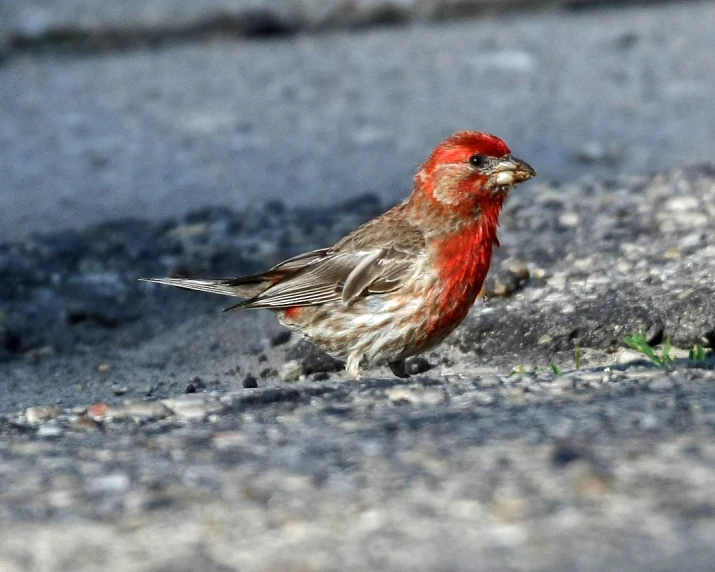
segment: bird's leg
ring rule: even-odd
[[[388,362],[388,365],[393,374],[401,378],[405,378],[409,377],[409,373],[407,371],[405,358],[400,360],[392,361]]]
[[[360,362],[363,354],[356,354],[354,353],[349,355],[346,361],[346,370],[349,376],[356,380],[360,379]]]

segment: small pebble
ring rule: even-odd
[[[293,382],[298,380],[303,373],[303,366],[301,362],[297,360],[293,360],[285,363],[280,369],[279,376],[282,381],[289,382]]]
[[[580,225],[580,218],[578,213],[574,212],[565,212],[560,215],[558,221],[559,226],[566,229],[570,228],[574,228]]]
[[[93,419],[127,419],[138,422],[161,419],[171,414],[171,411],[165,407],[162,403],[155,401],[148,401],[128,400],[121,404],[111,405],[104,403],[98,403],[91,406],[88,409],[87,415]]]
[[[242,383],[243,387],[246,388],[257,388],[258,384],[257,379],[253,376],[249,374],[244,379]]]
[[[59,426],[53,423],[47,423],[49,424],[42,425],[38,428],[37,433],[37,437],[44,437],[49,438],[62,436],[64,430]]]
[[[542,335],[537,341],[537,345],[546,345],[550,344],[553,340],[552,336],[545,334],[546,335]]]
[[[219,400],[207,398],[207,393],[198,394],[184,395],[161,400],[161,404],[181,419],[190,420],[201,420],[210,414],[217,413],[224,409],[224,405]]]
[[[484,388],[491,388],[500,386],[502,383],[501,379],[497,376],[493,375],[487,375],[480,378],[478,382],[479,387]]]
[[[274,335],[270,340],[271,346],[275,347],[276,346],[282,345],[290,341],[292,335],[291,330],[285,329]]]
[[[388,390],[387,395],[388,399],[393,403],[397,404],[404,403],[416,403],[419,401],[417,397],[414,392],[402,387],[396,387]]]
[[[520,259],[512,258],[507,258],[502,264],[502,268],[506,271],[514,275],[517,279],[522,280],[527,280],[530,276],[530,272],[528,267],[526,263]]]
[[[196,393],[198,390],[206,388],[206,385],[200,376],[195,376],[187,385],[185,388],[184,393]]]
[[[663,210],[678,212],[697,211],[700,207],[698,199],[693,196],[676,196],[667,200],[663,206]]]
[[[680,249],[685,250],[690,250],[699,247],[703,243],[704,239],[703,233],[697,232],[688,235],[679,240],[678,244]]]
[[[59,407],[52,405],[40,405],[38,406],[28,407],[25,411],[25,417],[28,423],[33,424],[38,424],[44,421],[54,419],[59,415],[61,411]]]
[[[553,465],[557,467],[563,467],[575,461],[583,460],[588,457],[588,453],[584,448],[572,443],[565,442],[557,445],[552,452],[551,459]]]
[[[81,415],[72,421],[70,425],[73,429],[78,430],[84,430],[86,431],[99,429],[100,425],[94,420],[86,415]]]
[[[98,418],[103,417],[107,414],[109,409],[109,405],[103,402],[99,402],[94,404],[87,408],[87,415],[91,418]]]
[[[32,363],[38,363],[41,359],[55,355],[55,349],[51,346],[44,346],[39,348],[38,348],[27,351],[24,355],[25,361]]]
[[[114,394],[114,395],[119,396],[123,395],[127,393],[128,389],[126,386],[122,386],[118,384],[112,384],[111,389]]]
[[[129,489],[131,483],[128,475],[124,473],[112,473],[87,480],[87,487],[91,492],[108,493],[121,493]]]
[[[666,250],[663,255],[664,259],[669,260],[677,259],[681,257],[681,253],[679,248],[675,247],[673,247]]]
[[[619,364],[624,364],[632,362],[636,362],[647,361],[647,359],[642,353],[635,350],[624,348],[620,348],[615,356],[615,362]]]
[[[474,399],[475,403],[482,405],[490,405],[495,402],[495,398],[492,394],[482,392],[476,395]]]

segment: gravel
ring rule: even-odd
[[[0,424],[4,436],[1,522],[14,533],[0,538],[0,560],[4,570],[60,570],[63,563],[78,571],[95,570],[98,562],[111,562],[114,570],[270,570],[279,568],[459,570],[528,569],[708,570],[712,559],[715,508],[710,497],[715,481],[713,370],[663,371],[632,369],[607,378],[590,371],[501,378],[497,387],[485,387],[478,378],[369,379],[350,383],[311,383],[206,395],[185,395],[157,402],[128,402],[107,407],[100,415],[64,411],[38,428],[21,415],[8,415]]]

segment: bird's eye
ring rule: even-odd
[[[486,163],[486,157],[483,155],[479,154],[475,154],[471,156],[470,155],[469,162],[470,164],[475,167],[479,168],[483,167]]]

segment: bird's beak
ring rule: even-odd
[[[528,180],[534,177],[536,174],[535,170],[526,162],[509,155],[500,160],[493,169],[492,179],[495,185],[500,186],[508,186]]]

